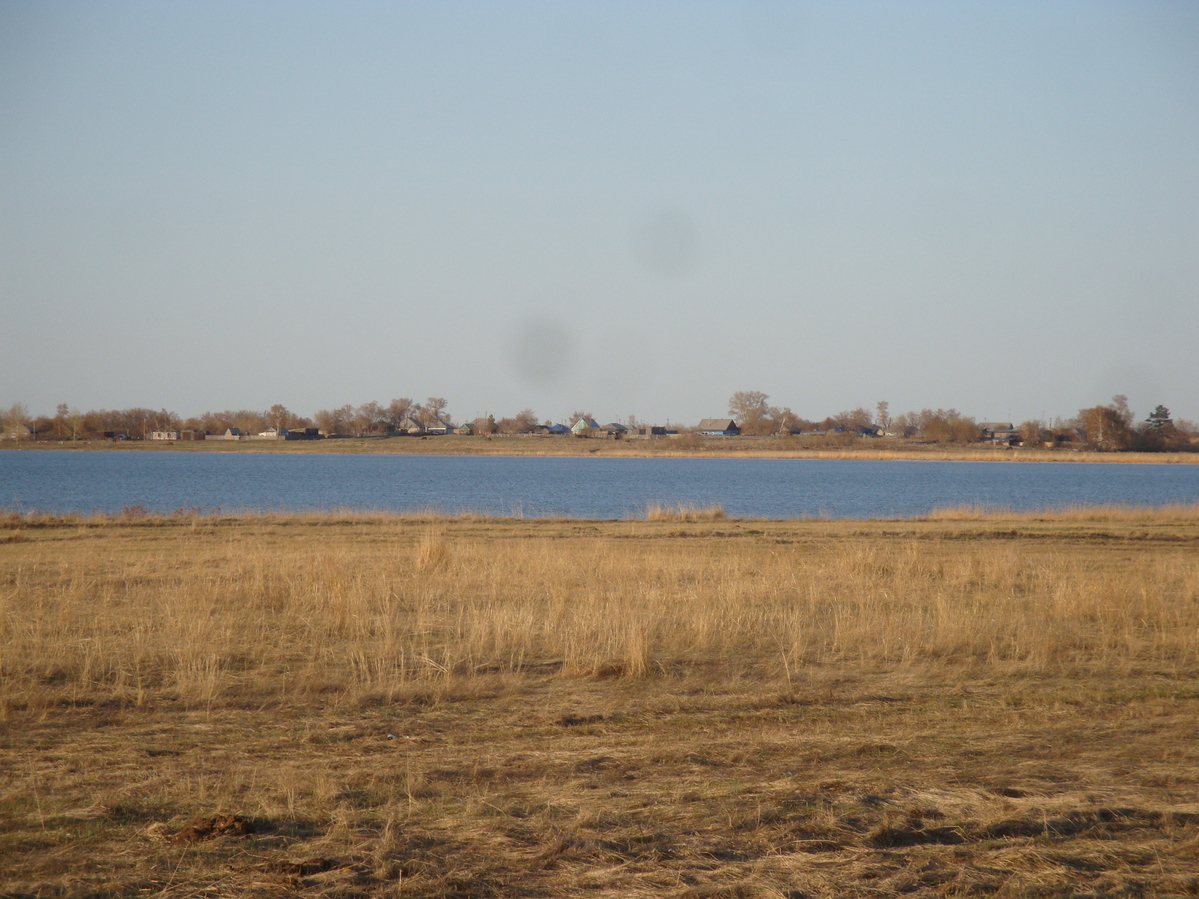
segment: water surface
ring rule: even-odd
[[[640,516],[650,504],[722,505],[729,516],[767,518],[822,516],[838,518],[908,517],[955,505],[1020,510],[1115,504],[1155,506],[1199,502],[1199,466],[1172,464],[724,459],[439,456],[230,453],[0,451],[0,507],[18,511],[111,512],[138,506],[157,513],[184,509],[238,511],[302,511],[317,510],[478,512],[491,515],[535,517],[622,518]]]

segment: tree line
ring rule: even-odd
[[[728,411],[744,434],[762,435],[801,432],[820,433],[849,442],[866,428],[889,436],[916,438],[935,443],[978,443],[985,425],[954,409],[925,409],[891,416],[889,402],[880,400],[873,411],[860,407],[818,420],[803,419],[788,408],[768,405],[769,396],[759,391],[738,391],[730,397]],[[1103,451],[1183,451],[1196,449],[1195,438],[1199,437],[1199,425],[1183,420],[1175,421],[1165,405],[1158,405],[1144,421],[1138,423],[1124,395],[1115,395],[1110,404],[1081,409],[1073,418],[1049,422],[1031,418],[1019,424],[1007,422],[1019,442],[1027,446],[1072,443]]]
[[[0,434],[54,440],[83,440],[105,435],[121,435],[131,439],[148,439],[154,432],[194,430],[218,435],[234,429],[243,434],[312,428],[331,436],[370,436],[402,432],[416,428],[427,429],[439,425],[453,427],[445,397],[430,396],[423,403],[404,397],[393,399],[385,405],[374,401],[355,406],[351,404],[317,410],[311,417],[298,414],[278,403],[265,410],[222,410],[185,418],[169,410],[144,408],[81,410],[64,403],[57,406],[54,415],[33,416],[23,403],[15,403],[0,412]],[[530,433],[539,427],[538,419],[531,409],[525,409],[509,417],[484,416],[470,423],[473,433]]]
[[[53,416],[32,416],[24,404],[16,403],[0,411],[0,431],[8,435],[23,430],[40,438],[63,440],[85,439],[104,434],[120,434],[132,439],[147,439],[153,432],[190,430],[221,434],[233,428],[243,434],[259,434],[271,429],[278,431],[315,427],[328,435],[368,435],[399,430],[407,422],[427,426],[440,421],[448,421],[446,399],[430,396],[423,404],[407,398],[393,399],[386,407],[377,402],[318,410],[312,417],[296,414],[280,403],[265,410],[223,410],[185,418],[165,409],[132,408],[116,410],[106,409],[82,411],[65,403],[58,405]]]
[[[185,418],[165,409],[80,410],[65,403],[58,405],[53,416],[33,416],[22,402],[0,410],[0,433],[7,437],[71,441],[118,435],[133,439],[148,439],[153,432],[194,430],[220,435],[232,428],[245,435],[313,427],[328,436],[371,436],[453,426],[446,398],[431,396],[421,403],[402,396],[384,405],[376,401],[318,410],[311,418],[297,414],[278,403],[265,410],[226,410]],[[771,406],[768,395],[759,391],[739,391],[730,396],[728,413],[746,435],[821,434],[827,441],[849,443],[865,431],[938,443],[978,443],[984,424],[953,409],[926,409],[891,415],[889,402],[881,401],[871,410],[860,407],[820,419],[806,419],[786,407]],[[1104,451],[1180,451],[1198,448],[1199,426],[1189,421],[1175,421],[1166,407],[1159,404],[1145,420],[1138,422],[1124,395],[1116,395],[1109,404],[1081,409],[1074,418],[1047,422],[1032,418],[1013,427],[1014,435],[1024,446],[1069,443]],[[505,417],[483,416],[467,423],[471,434],[528,434],[552,423],[539,421],[532,408]],[[592,418],[590,411],[575,411],[567,424]],[[630,415],[626,423],[630,428],[645,424]]]

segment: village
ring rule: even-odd
[[[755,436],[825,438],[831,435],[865,439],[886,438],[913,438],[919,434],[916,428],[886,429],[876,425],[864,424],[847,428],[838,424],[826,429],[804,429],[786,425],[768,435],[746,435],[734,419],[703,419],[695,428],[683,429],[661,426],[629,426],[616,421],[601,424],[591,417],[581,417],[571,425],[546,423],[533,426],[528,430],[515,433],[480,429],[473,423],[457,425],[440,420],[427,424],[408,418],[399,427],[381,432],[347,434],[327,433],[316,427],[269,428],[257,433],[242,433],[238,427],[231,427],[219,434],[197,429],[151,431],[145,439],[156,441],[201,441],[314,440],[375,437],[484,436],[506,433],[510,436],[543,437],[567,437],[608,440],[630,440],[677,437],[689,434],[702,437],[750,437]],[[978,443],[1016,446],[1024,444],[1021,431],[1010,422],[984,422],[979,425]],[[136,439],[122,433],[103,432],[89,435],[89,439],[114,440]],[[1060,441],[1053,430],[1045,429],[1041,442],[1069,442],[1068,438]],[[1072,428],[1074,438],[1085,439],[1085,432]]]
[[[161,445],[207,441],[226,442],[468,437],[622,441],[673,440],[684,446],[688,440],[773,440],[813,449],[824,447],[942,445],[1187,452],[1199,448],[1199,427],[1190,421],[1176,420],[1162,404],[1139,423],[1122,395],[1108,404],[1083,409],[1070,419],[1011,421],[978,421],[953,409],[928,409],[891,416],[886,401],[869,410],[860,407],[815,421],[801,418],[787,408],[769,407],[765,393],[739,392],[729,399],[730,416],[705,418],[693,425],[649,424],[630,415],[625,421],[602,421],[582,410],[559,422],[539,420],[530,408],[503,419],[487,414],[457,424],[450,418],[444,398],[431,397],[422,404],[399,398],[386,406],[374,402],[320,410],[311,418],[300,416],[278,404],[263,412],[244,410],[219,412],[183,419],[168,410],[133,409],[80,412],[62,403],[54,416],[32,416],[20,402],[0,411],[0,445],[150,442]]]

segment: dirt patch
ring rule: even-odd
[[[230,814],[219,814],[210,816],[197,816],[186,823],[171,840],[181,843],[196,843],[224,836],[232,836],[241,837],[253,835],[258,831],[253,821],[240,815]]]
[[[605,716],[601,714],[580,715],[576,714],[567,714],[558,719],[558,725],[565,727],[573,727],[601,722],[605,720]]]
[[[291,876],[308,877],[333,870],[343,865],[337,859],[325,858],[318,858],[304,861],[283,861],[273,862],[267,865],[267,870],[276,873],[286,874]]]

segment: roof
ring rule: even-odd
[[[696,429],[704,431],[720,431],[739,430],[734,420],[728,419],[703,419]]]

